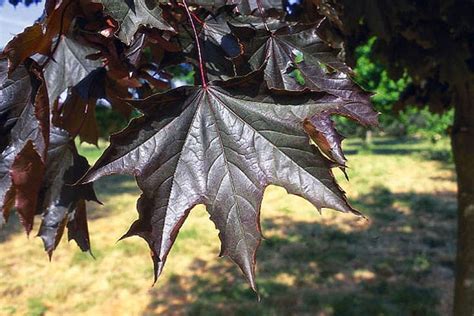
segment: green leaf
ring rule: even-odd
[[[298,69],[294,69],[294,70],[290,72],[289,76],[293,78],[297,81],[297,83],[303,86],[305,85],[305,79],[300,70]]]

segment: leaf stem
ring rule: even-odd
[[[207,88],[207,77],[205,71],[205,67],[202,56],[202,52],[199,38],[192,14],[189,9],[189,8],[188,4],[186,0],[182,0],[187,13],[188,17],[189,20],[194,33],[195,40],[198,53],[199,65],[200,72],[202,84],[203,88]]]
[[[203,25],[206,23],[200,19],[195,13],[191,13],[193,17],[199,24]]]
[[[261,3],[261,0],[256,0],[257,5],[259,13],[260,13],[263,23],[265,27],[266,31],[270,32],[270,31],[266,22],[265,14],[264,9]]]

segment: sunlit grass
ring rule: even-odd
[[[351,202],[369,217],[369,221],[325,209],[320,216],[313,206],[301,198],[288,195],[284,189],[271,186],[266,190],[261,213],[262,227],[265,238],[258,253],[257,280],[262,301],[258,302],[237,268],[226,259],[218,259],[219,248],[218,233],[203,206],[195,207],[181,230],[159,282],[153,288],[152,265],[146,244],[137,237],[116,243],[137,216],[135,206],[139,191],[130,177],[116,176],[103,179],[95,185],[104,206],[89,203],[90,230],[95,261],[90,255],[81,253],[74,243],[61,242],[50,264],[38,238],[27,239],[19,228],[0,233],[0,315],[149,315],[156,314],[223,315],[285,315],[292,314],[315,315],[428,315],[448,313],[452,292],[455,219],[455,182],[446,139],[437,144],[414,140],[375,139],[374,144],[365,147],[357,140],[347,140],[345,147],[348,151],[350,183],[345,180],[341,171],[334,170]],[[101,142],[98,148],[83,145],[80,150],[92,162],[98,158],[105,143]]]

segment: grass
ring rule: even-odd
[[[138,237],[115,243],[136,217],[135,204],[139,193],[131,177],[117,176],[102,179],[95,185],[104,206],[89,204],[90,229],[95,261],[90,255],[81,253],[74,243],[61,242],[50,264],[43,252],[39,238],[27,239],[15,223],[0,234],[0,315],[290,315],[450,315],[453,285],[453,266],[455,250],[455,180],[446,139],[437,144],[413,139],[400,140],[384,138],[375,140],[371,146],[364,146],[357,140],[346,140],[345,147],[349,153],[349,183],[337,169],[336,174],[353,204],[369,217],[369,221],[327,210],[320,216],[310,204],[299,197],[288,195],[285,190],[272,186],[266,190],[262,208],[262,227],[265,237],[258,254],[257,278],[261,299],[259,303],[239,271],[228,259],[218,259],[219,243],[216,230],[204,208],[200,205],[193,210],[181,231],[159,282],[152,288],[152,266],[148,248]],[[81,150],[92,162],[100,155],[100,149],[82,145]]]

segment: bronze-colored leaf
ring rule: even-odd
[[[133,224],[126,236],[137,235],[145,239],[151,248],[157,277],[161,272],[168,254],[183,223],[192,207],[198,204],[205,204],[212,220],[220,232],[219,236],[222,243],[221,254],[229,257],[239,265],[251,285],[255,290],[255,255],[261,239],[259,219],[260,206],[265,187],[270,184],[283,186],[291,193],[305,197],[318,208],[330,208],[345,212],[360,214],[347,203],[344,193],[335,182],[331,169],[335,165],[311,145],[303,127],[304,120],[319,114],[346,107],[346,102],[337,97],[312,93],[289,96],[273,95],[262,86],[262,76],[258,73],[232,82],[212,84],[206,87],[182,88],[133,102],[145,115],[134,120],[125,130],[111,138],[111,146],[85,176],[84,181],[93,181],[102,176],[118,173],[135,174],[139,186],[143,192],[138,202],[139,219]]]

